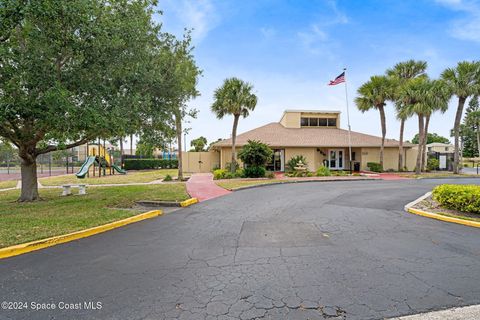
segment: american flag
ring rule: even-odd
[[[343,72],[333,80],[332,79],[328,85],[331,86],[339,84],[345,82],[345,72]]]

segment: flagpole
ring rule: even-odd
[[[351,143],[351,129],[349,112],[348,93],[347,84],[347,80],[346,73],[347,69],[345,68],[344,67],[345,82],[344,80],[345,88],[346,105],[347,113],[348,135],[349,158],[350,170],[350,172],[353,172],[352,150]]]

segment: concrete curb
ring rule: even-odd
[[[64,243],[87,237],[121,227],[129,224],[159,216],[164,213],[160,210],[153,210],[141,214],[106,224],[67,234],[34,241],[26,243],[3,248],[0,249],[0,259],[11,257],[34,251]]]
[[[198,199],[199,198],[191,198],[189,199],[188,199],[184,201],[180,202],[180,206],[182,207],[186,207],[190,206],[199,202]]]
[[[455,320],[476,319],[480,319],[480,305],[472,305],[470,306],[460,307],[456,307],[444,310],[430,312],[391,318],[388,320]]]
[[[480,222],[473,221],[456,218],[447,216],[426,211],[418,209],[413,208],[413,206],[427,198],[431,195],[431,192],[427,192],[426,194],[411,202],[404,206],[404,210],[407,212],[418,215],[447,222],[459,224],[472,227],[480,228]]]
[[[349,181],[347,182],[367,181],[378,180],[382,181],[382,179],[376,178],[366,178],[364,179],[359,179],[353,180],[343,179],[321,180],[305,180],[287,181],[268,183],[242,187],[235,189],[223,189],[228,190],[234,192],[250,189],[268,186],[285,184],[300,183],[306,183],[319,182],[323,183],[328,182],[344,182]]]

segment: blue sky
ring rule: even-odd
[[[327,87],[327,83],[341,72],[344,67],[348,68],[347,75],[352,130],[380,136],[379,113],[373,110],[364,114],[357,111],[353,101],[358,87],[372,75],[380,74],[398,62],[413,58],[428,61],[428,74],[435,79],[446,67],[453,67],[460,60],[478,60],[480,51],[480,1],[462,0],[371,1],[367,0],[344,1],[312,0],[246,0],[240,1],[216,0],[160,0],[157,7],[164,12],[159,18],[165,31],[181,35],[184,28],[193,28],[194,53],[197,62],[203,73],[198,85],[201,95],[189,104],[200,111],[197,119],[192,120],[186,125],[192,128],[187,138],[188,146],[190,140],[202,135],[210,141],[230,136],[233,119],[228,117],[218,121],[210,111],[214,90],[221,85],[225,78],[236,76],[253,84],[258,98],[257,107],[249,117],[239,122],[239,133],[279,119],[284,109],[322,109],[342,111],[342,127],[347,128],[344,86]],[[447,113],[433,115],[429,132],[435,132],[448,137],[453,124],[456,102],[452,100]],[[395,118],[393,106],[389,105],[387,109],[387,137],[398,139],[399,124]],[[417,120],[413,118],[407,122],[405,138],[410,140],[417,131]]]

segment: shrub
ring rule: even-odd
[[[274,172],[270,171],[267,171],[265,175],[265,177],[271,179],[275,178],[275,176]]]
[[[178,168],[178,159],[157,159],[151,158],[153,159],[125,159],[124,162],[125,166],[124,166],[126,170],[139,170],[163,168]]]
[[[231,179],[236,178],[236,173],[233,173],[229,171],[226,171],[223,177],[223,179]]]
[[[347,176],[348,174],[348,172],[341,170],[337,171],[333,171],[332,174],[332,175],[337,176]]]
[[[368,162],[367,164],[367,168],[368,167],[370,171],[377,172],[382,172],[383,170],[383,169],[380,163],[372,162]]]
[[[167,174],[163,180],[164,181],[169,182],[167,181],[172,181],[173,180],[171,176],[168,174]]]
[[[300,161],[304,164],[307,165],[307,163],[306,158],[302,155],[296,155],[289,160],[286,165],[287,166],[287,170],[291,172],[296,170],[295,169],[295,168]]]
[[[232,162],[227,162],[225,165],[226,170],[231,170]],[[234,161],[236,162],[233,162],[233,164],[235,171],[239,169],[239,165],[238,162]]]
[[[331,170],[327,167],[322,165],[322,166],[319,167],[316,172],[316,176],[331,176]]]
[[[437,170],[439,167],[439,160],[434,158],[429,158],[427,161],[427,170],[430,171]]]
[[[433,199],[438,202],[443,206],[447,208],[464,212],[476,213],[480,213],[480,186],[472,185],[451,185],[446,184],[435,187],[433,190]]]
[[[245,177],[254,178],[265,177],[265,175],[266,171],[264,167],[258,166],[249,166],[251,167],[247,167],[244,169],[244,173]]]
[[[273,151],[268,145],[256,140],[248,140],[248,143],[239,151],[238,156],[247,167],[251,166],[256,167],[264,167],[268,160],[272,159]]]
[[[213,175],[214,173],[214,179],[216,180],[220,179],[224,179],[225,175],[226,172],[228,172],[224,169],[216,169],[218,170],[214,170]]]

